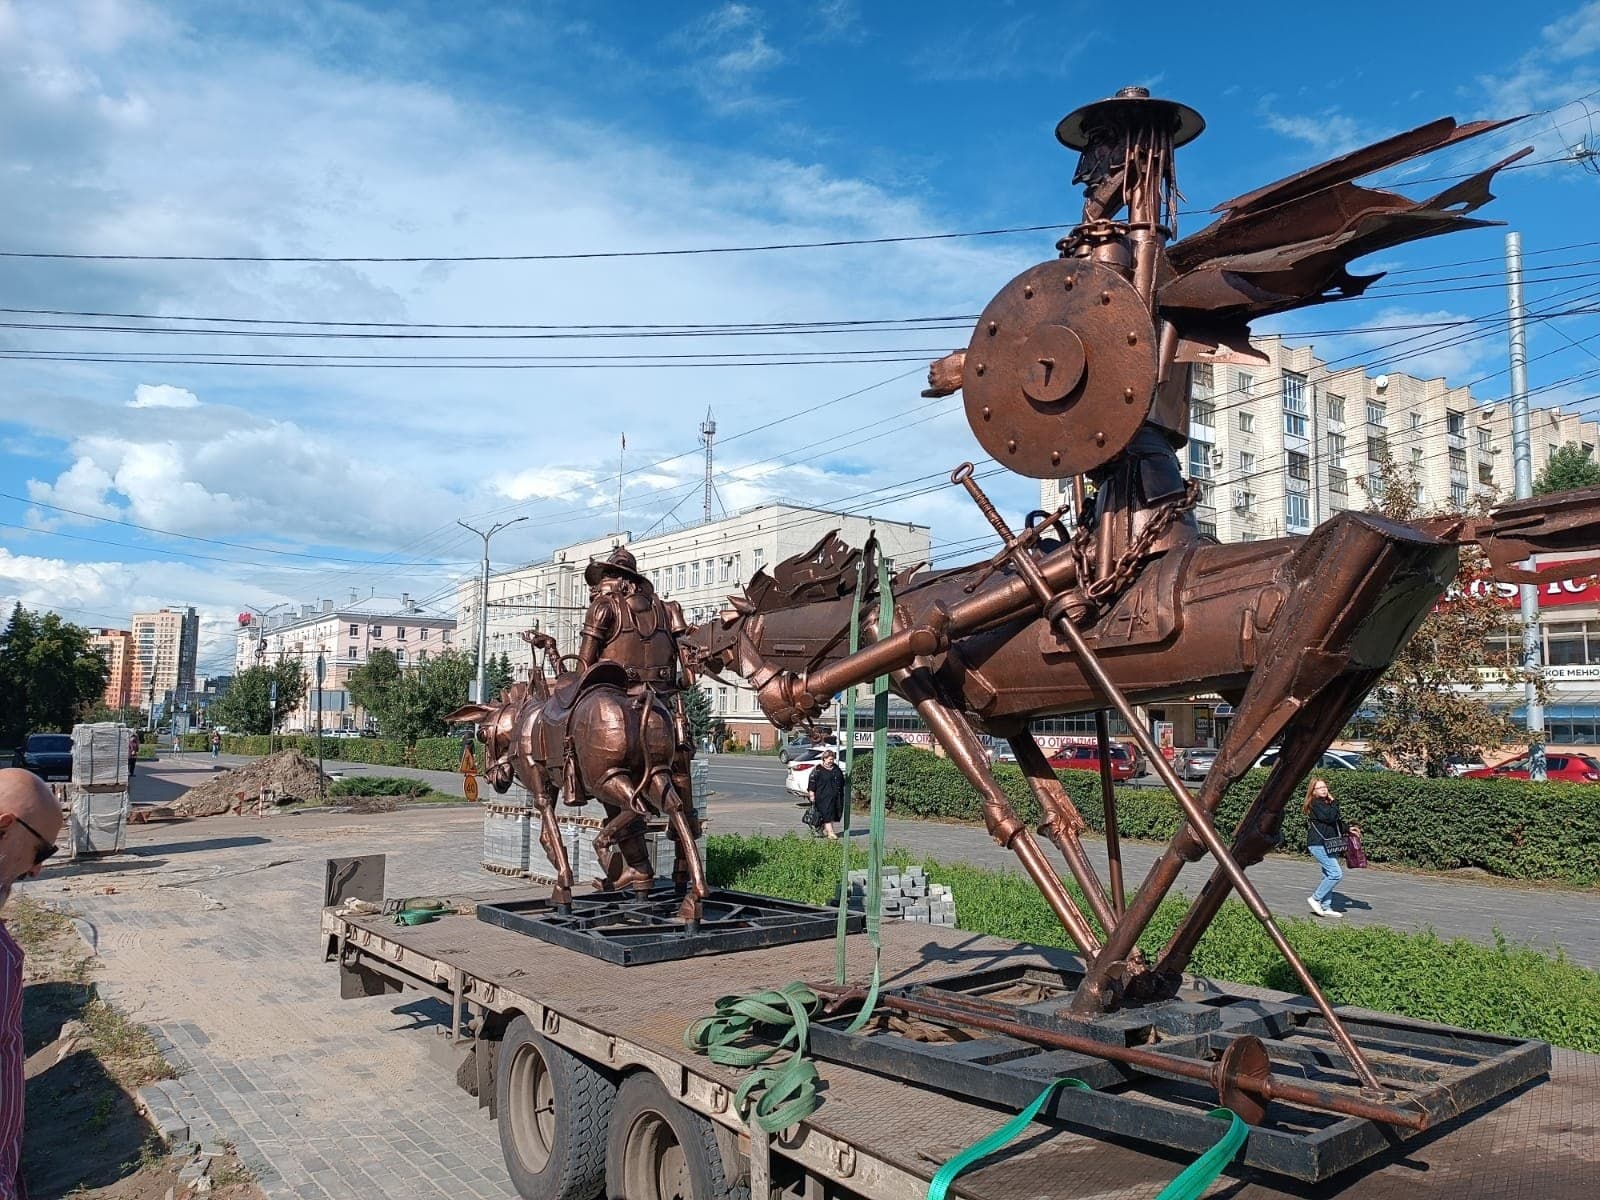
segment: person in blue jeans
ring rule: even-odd
[[[1359,826],[1347,826],[1342,822],[1338,803],[1332,796],[1326,780],[1316,779],[1309,786],[1302,809],[1308,819],[1308,850],[1322,869],[1323,880],[1307,901],[1313,914],[1325,917],[1340,918],[1344,915],[1332,907],[1328,898],[1344,876],[1338,858],[1344,852],[1347,834],[1353,832],[1360,836]]]

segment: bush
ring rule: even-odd
[[[1341,771],[1317,774],[1328,781],[1347,821],[1362,826],[1364,849],[1373,862],[1445,870],[1474,867],[1504,878],[1559,881],[1588,886],[1600,884],[1600,785],[1532,782],[1496,779],[1431,779],[1391,772]],[[886,799],[890,812],[915,817],[982,822],[980,798],[950,761],[910,747],[889,750]],[[1130,839],[1168,840],[1184,823],[1178,804],[1163,789],[1117,787],[1119,832]],[[1101,833],[1105,824],[1097,773],[1064,769],[1057,773],[1088,826]],[[1250,772],[1225,794],[1215,824],[1228,838],[1270,774],[1262,770]],[[1041,813],[1018,767],[1004,763],[994,766],[995,779],[1023,819],[1036,824]],[[1284,815],[1282,849],[1304,852],[1306,829],[1297,792]],[[851,787],[857,803],[864,806],[870,793],[870,752],[858,753]]]
[[[400,777],[356,776],[337,780],[328,787],[327,792],[329,796],[363,796],[418,797],[431,794],[433,790],[425,781]]]
[[[333,738],[325,736],[321,739],[323,759],[327,760],[362,763],[374,765],[401,765],[434,770],[454,771],[459,767],[461,755],[460,738],[419,739],[412,748],[396,741],[362,738]],[[274,750],[296,749],[312,758],[317,758],[317,736],[296,734],[271,737],[264,735],[224,735],[222,748],[225,753],[260,757]]]
[[[1600,1051],[1600,973],[1498,937],[1492,948],[1431,933],[1402,933],[1384,928],[1321,924],[1309,918],[1280,918],[1280,926],[1334,1004],[1358,1006],[1511,1036],[1537,1038],[1592,1053]],[[779,839],[718,834],[707,839],[707,866],[711,884],[811,903],[831,903],[836,896],[840,871],[840,848],[790,835]],[[952,885],[960,929],[1026,943],[1072,948],[1064,931],[1027,876],[929,861],[926,866],[931,881]],[[1299,986],[1254,917],[1236,900],[1228,900],[1199,944],[1189,970],[1218,979],[1297,993]],[[1183,901],[1171,898],[1163,902],[1140,944],[1150,956],[1158,953],[1186,911]],[[913,860],[907,852],[892,849],[885,858],[899,867]],[[852,847],[853,868],[865,866],[864,850]]]

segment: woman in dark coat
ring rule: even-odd
[[[838,840],[834,823],[842,819],[845,796],[845,775],[836,763],[836,756],[832,750],[824,750],[819,765],[813,768],[808,777],[807,788],[815,815],[815,827],[821,830],[829,840]]]
[[[1329,917],[1343,917],[1329,902],[1328,898],[1342,878],[1343,871],[1338,859],[1345,849],[1347,835],[1352,832],[1360,836],[1359,826],[1346,826],[1342,821],[1338,803],[1332,796],[1326,780],[1316,779],[1310,784],[1302,809],[1308,819],[1308,849],[1321,868],[1323,875],[1322,882],[1307,901],[1314,915]]]

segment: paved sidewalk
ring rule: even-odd
[[[344,1200],[353,1197],[510,1198],[496,1130],[441,1060],[443,1006],[414,994],[340,1002],[336,967],[323,962],[316,925],[326,856],[385,851],[390,895],[493,889],[500,881],[480,870],[481,812],[473,807],[445,807],[366,816],[312,812],[259,819],[228,817],[132,828],[128,854],[100,862],[50,865],[41,878],[21,885],[34,899],[67,904],[90,922],[102,965],[95,975],[106,995],[156,1032],[186,1084],[272,1197]],[[1586,961],[1595,962],[1600,896],[1554,893],[1370,871],[1359,894],[1375,904],[1351,919],[1419,922],[1424,913],[1455,933],[1500,924],[1519,937],[1547,928],[1569,928]],[[798,827],[792,802],[751,763],[713,767],[723,786],[710,803],[713,830],[780,833]],[[970,827],[892,821],[890,841],[945,860],[1011,867],[1011,859]],[[1264,863],[1258,873],[1274,905],[1299,897],[1313,871],[1308,862]],[[152,795],[194,783],[211,764],[165,763],[138,780]],[[1142,869],[1155,850],[1130,847],[1129,863]],[[745,795],[730,794],[746,771]],[[1195,869],[1185,885],[1197,888],[1202,874]]]
[[[1432,928],[1445,937],[1463,937],[1487,945],[1493,944],[1497,931],[1513,941],[1564,952],[1577,963],[1600,970],[1600,890],[1531,886],[1508,881],[1374,868],[1347,872],[1333,901],[1351,924],[1378,925],[1410,931]],[[775,759],[721,754],[710,759],[712,832],[728,833],[804,833],[793,800],[783,790],[784,769]],[[996,846],[978,826],[890,818],[887,823],[888,842],[923,857],[1006,870],[1021,870],[1014,855]],[[1272,855],[1248,873],[1276,915],[1309,917],[1305,900],[1320,881],[1320,870],[1307,855]],[[461,777],[453,773],[329,762],[329,770],[423,778],[440,791],[461,795]],[[1123,855],[1128,890],[1134,890],[1162,848],[1152,843],[1124,842]],[[1210,871],[1205,857],[1182,872],[1176,890],[1187,897],[1196,895]],[[1107,877],[1104,842],[1091,838],[1085,844],[1103,880]],[[211,767],[186,761],[172,766],[172,779]],[[223,755],[223,767],[250,761]]]

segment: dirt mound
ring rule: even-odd
[[[279,803],[295,800],[315,801],[319,794],[319,770],[314,762],[297,750],[284,750],[218,775],[185,793],[169,806],[180,817],[196,817],[222,814],[236,807],[242,792],[246,805],[256,803],[264,789],[272,789]]]

